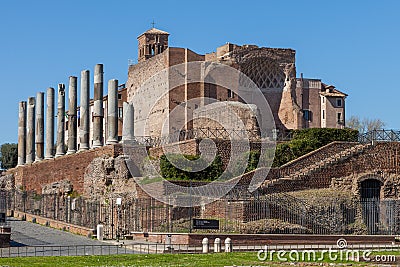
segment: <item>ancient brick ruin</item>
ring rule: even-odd
[[[269,105],[277,131],[315,127],[344,128],[346,94],[316,79],[296,78],[295,50],[244,45],[225,44],[210,54],[200,55],[188,49],[168,46],[168,33],[152,29],[139,36],[139,63],[129,66],[126,87],[118,85],[118,80],[109,80],[106,98],[103,91],[103,65],[95,65],[94,78],[94,99],[90,101],[89,70],[81,73],[81,101],[77,107],[77,78],[72,76],[69,85],[69,108],[74,109],[65,113],[65,85],[59,84],[57,103],[57,141],[54,147],[55,93],[53,87],[47,91],[46,122],[46,139],[44,125],[44,95],[21,102],[19,108],[19,166],[0,177],[0,187],[9,192],[8,210],[24,216],[89,233],[99,224],[104,224],[107,238],[114,238],[134,232],[182,232],[191,230],[191,218],[212,218],[221,220],[221,231],[238,233],[369,234],[398,232],[400,223],[399,183],[398,178],[400,143],[388,140],[361,142],[334,142],[277,168],[262,167],[230,179],[235,185],[227,195],[212,202],[193,207],[178,206],[172,196],[168,201],[161,201],[144,189],[143,184],[151,183],[155,192],[168,195],[172,184],[188,188],[190,199],[194,189],[208,184],[204,181],[178,181],[168,182],[157,177],[144,177],[143,168],[159,168],[159,158],[167,152],[191,155],[205,155],[214,148],[222,160],[224,168],[229,165],[233,146],[239,151],[246,151],[241,143],[233,140],[245,137],[250,151],[262,151],[264,143],[273,140],[273,132],[263,135],[262,115],[257,105],[243,101],[236,90],[202,82],[189,83],[190,75],[197,76],[203,70],[221,64],[244,73],[258,88]],[[185,82],[171,89],[171,84],[180,73],[165,70],[178,65],[187,66],[192,62],[200,62],[201,68],[183,76]],[[149,157],[135,162],[135,171],[126,163],[133,159],[126,152],[126,143],[145,149]],[[177,125],[169,119],[169,115],[178,108]],[[262,181],[253,185],[252,180],[255,175],[262,175]],[[365,222],[367,212],[373,212],[372,222]],[[321,204],[318,194],[330,199]],[[163,131],[165,120],[169,122],[165,137]],[[192,100],[198,98],[216,100],[212,102]],[[216,191],[224,187],[222,182],[216,185]],[[144,116],[146,108],[150,110],[149,117]],[[313,214],[313,219],[307,218],[308,213]],[[157,97],[157,102],[151,102],[152,97]],[[121,199],[123,204],[117,204],[116,199]],[[178,132],[176,139],[170,137]],[[152,87],[142,86],[147,83]]]

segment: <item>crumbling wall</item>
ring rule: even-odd
[[[38,193],[42,193],[42,185],[49,184],[64,180],[70,181],[74,191],[79,193],[83,192],[83,188],[84,174],[87,167],[94,158],[104,155],[107,155],[111,157],[116,157],[122,153],[122,145],[118,144],[116,145],[108,145],[103,147],[81,152],[52,159],[45,160],[31,164],[29,164],[8,170],[7,174],[13,175],[15,179],[15,187],[23,190],[30,191],[32,190]]]
[[[243,134],[243,138],[247,138],[252,140],[260,138],[260,130],[257,118],[261,120],[258,109],[256,105],[240,103],[241,102],[226,101],[222,102],[216,102],[194,110],[193,115],[193,129],[208,129],[214,132],[216,136],[220,135],[223,136],[223,133],[219,133],[219,130],[225,129],[228,133],[232,130],[233,137],[237,138],[236,134],[238,135]],[[201,136],[201,131],[197,131],[197,132]]]
[[[3,176],[0,176],[0,189],[7,190],[13,190],[15,187],[15,183],[14,174],[10,173],[12,174],[7,174]]]
[[[126,199],[133,199],[137,197],[136,184],[130,173],[123,156],[119,156],[115,158],[106,155],[96,158],[89,164],[85,171],[84,177],[83,196],[89,199],[97,200],[106,199],[115,199],[118,197],[123,197]]]

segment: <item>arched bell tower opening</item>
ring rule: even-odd
[[[138,38],[138,62],[141,62],[165,51],[168,47],[168,41],[169,33],[155,28],[152,28],[142,34]]]
[[[380,197],[382,182],[377,179],[369,178],[360,182],[360,195],[362,208],[362,212],[363,218],[368,230],[368,234],[378,234],[379,232],[380,210],[379,206],[380,202]]]

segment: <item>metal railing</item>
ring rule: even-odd
[[[84,245],[62,246],[53,245],[47,246],[46,245],[40,246],[11,246],[7,248],[0,248],[0,258],[21,257],[56,256],[87,256],[110,255],[144,254],[184,253],[202,253],[202,244],[195,245],[181,244],[153,243],[134,243],[127,245],[122,243],[119,245]]]
[[[265,139],[260,137],[260,133],[256,131],[240,130],[235,129],[215,128],[194,128],[196,129],[183,130],[177,131],[160,137],[152,136],[135,136],[135,140],[138,144],[155,147],[187,140],[201,138],[219,139],[228,140],[234,139],[235,140],[249,140],[251,141]],[[272,132],[270,137],[265,137],[269,140],[280,141],[288,141],[292,139],[293,135],[292,131],[280,131],[272,134]]]
[[[147,254],[181,254],[220,253],[225,252],[225,245],[221,242],[219,250],[216,250],[212,238],[207,246],[206,252],[204,252],[204,246],[200,244],[195,245],[181,244],[151,243],[136,243],[129,245],[88,245],[66,246],[30,246],[16,247],[0,248],[0,258],[33,257],[68,256],[97,256]],[[266,248],[271,251],[286,250],[295,250],[299,251],[311,249],[317,251],[331,249],[337,249],[337,243],[328,244],[315,242],[306,242],[302,244],[297,243],[293,244],[243,244],[235,245],[233,241],[231,244],[230,252],[258,252]],[[389,251],[400,251],[400,244],[377,243],[365,241],[365,243],[350,244],[345,248],[356,250]]]
[[[379,130],[375,130],[360,134],[359,137],[359,142],[363,143],[367,143],[376,141],[389,142],[400,142],[400,131],[396,130],[389,130],[381,129]]]

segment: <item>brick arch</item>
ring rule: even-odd
[[[356,184],[356,190],[358,197],[361,197],[362,182],[366,181],[367,180],[375,180],[379,182],[380,184],[380,198],[383,198],[383,195],[385,183],[385,179],[383,175],[381,174],[374,173],[371,173],[363,175],[359,177],[358,178]]]
[[[380,183],[381,181],[381,185],[384,185],[385,179],[383,175],[381,174],[373,173],[369,173],[371,174],[366,174],[359,177],[358,176],[357,183],[360,184],[364,181],[370,179],[374,179],[379,181]]]

